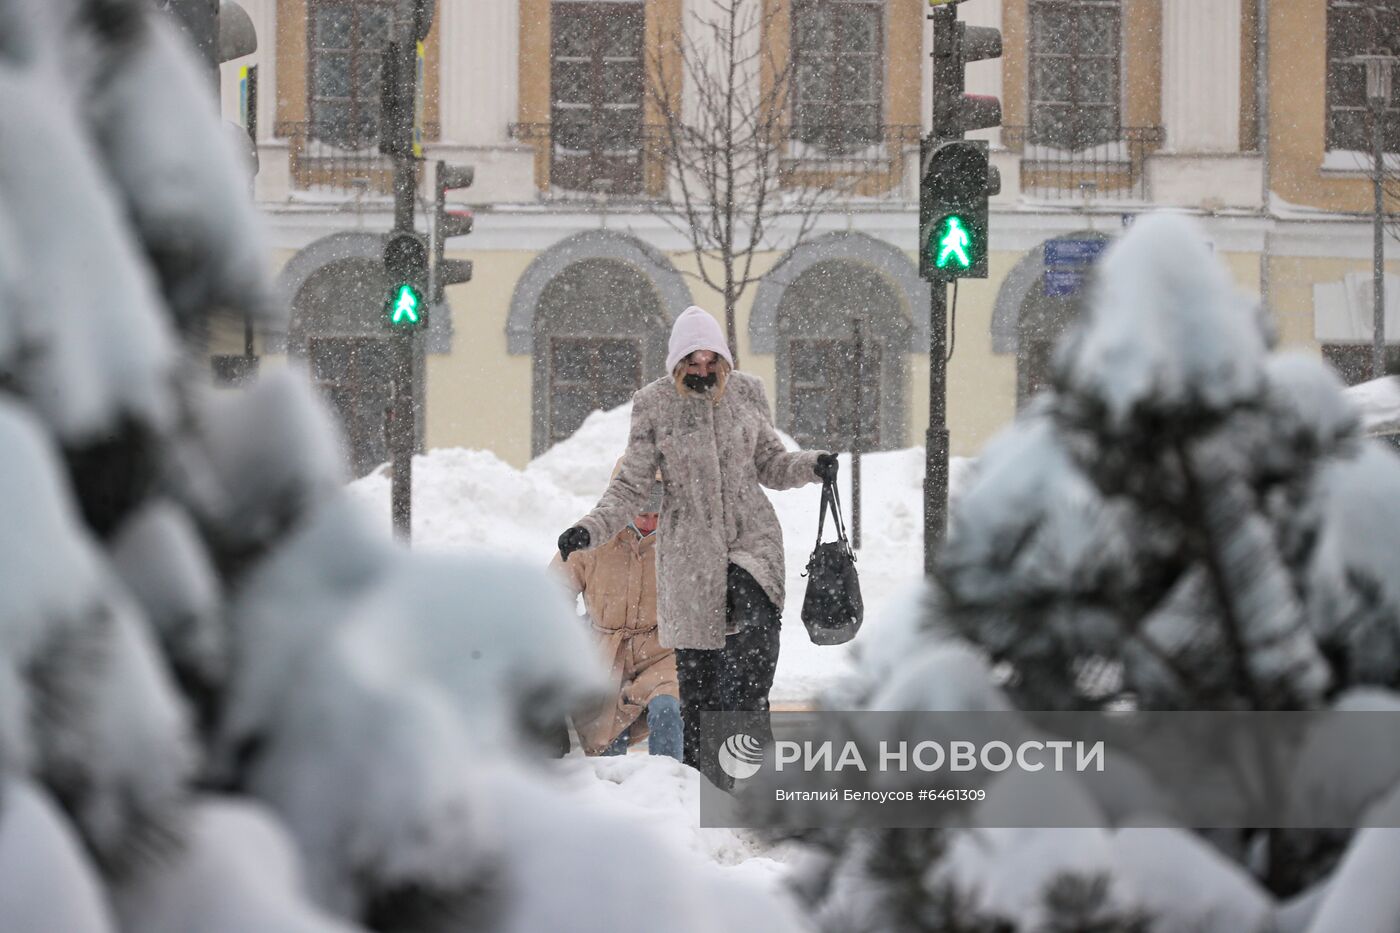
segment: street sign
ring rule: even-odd
[[[1085,266],[1092,264],[1106,248],[1109,241],[1105,239],[1079,239],[1077,240],[1053,240],[1046,243],[1044,253],[1044,263],[1047,268]]]
[[[1110,242],[1106,239],[1069,239],[1048,241],[1044,247],[1044,265],[1043,292],[1046,297],[1068,297],[1079,293],[1088,277],[1089,267],[1098,259]]]
[[[1081,289],[1086,278],[1083,269],[1065,268],[1067,269],[1047,269],[1044,274],[1044,293],[1046,297],[1063,297],[1077,294]]]

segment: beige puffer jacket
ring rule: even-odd
[[[669,695],[680,699],[674,652],[658,644],[656,616],[655,533],[643,538],[627,527],[608,542],[589,551],[572,553],[566,563],[556,554],[551,564],[575,598],[582,593],[594,633],[610,671],[612,690],[601,702],[574,715],[574,722],[585,752],[590,755],[601,754],[624,729],[631,728],[630,741],[633,745],[646,735],[646,708],[656,696]]]
[[[786,452],[774,428],[762,382],[753,376],[734,370],[717,404],[710,397],[688,392],[681,394],[671,376],[656,380],[634,394],[628,445],[619,470],[594,510],[579,521],[595,545],[609,541],[646,504],[658,466],[663,477],[664,497],[657,536],[658,624],[661,645],[672,648],[722,649],[729,630],[726,615],[727,566],[731,561],[748,571],[782,611],[785,576],[782,534],[777,515],[760,485],[782,490],[820,481],[813,471],[819,451]]]

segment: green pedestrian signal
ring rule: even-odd
[[[972,252],[974,248],[972,238],[962,217],[955,215],[948,215],[943,218],[936,227],[927,247],[936,269],[969,269],[973,263]]]
[[[989,198],[1000,190],[1000,175],[990,163],[987,141],[927,137],[921,143],[920,155],[922,167],[919,206],[919,274],[930,282],[950,282],[963,278],[986,278],[988,274],[989,225]]]
[[[421,297],[411,284],[404,283],[396,286],[390,297],[387,308],[389,323],[394,328],[413,328],[422,323]]]

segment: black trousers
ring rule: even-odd
[[[737,634],[729,635],[722,649],[675,649],[684,733],[684,761],[701,772],[717,786],[727,789],[732,781],[719,769],[717,755],[719,745],[728,737],[707,729],[699,714],[707,712],[736,712],[734,731],[743,731],[769,746],[773,740],[768,704],[779,653],[781,614],[754,578],[745,570],[731,563],[728,568],[727,607],[729,621],[738,627]]]

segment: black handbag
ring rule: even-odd
[[[863,621],[863,601],[855,565],[856,559],[847,539],[838,494],[834,482],[824,481],[823,486],[816,546],[808,562],[805,575],[808,581],[801,615],[811,640],[815,645],[837,645],[847,643],[855,637]],[[837,540],[825,543],[821,541],[828,505],[832,512]]]

